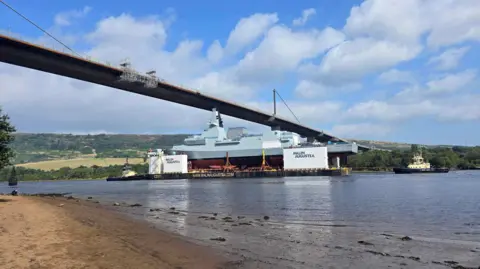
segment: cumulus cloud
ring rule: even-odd
[[[306,64],[303,68],[305,77],[320,81],[324,84],[336,85],[344,83],[352,83],[360,80],[367,75],[385,71],[399,64],[410,61],[422,53],[426,45],[433,48],[455,44],[466,41],[480,41],[480,9],[470,8],[479,4],[474,0],[461,0],[457,1],[445,0],[367,0],[352,8],[343,30],[347,35],[346,41],[331,49],[318,65]],[[428,43],[422,45],[422,38],[426,34]],[[455,60],[450,60],[450,65],[454,64]],[[458,28],[457,33],[453,30]]]
[[[360,90],[362,87],[362,83],[357,83],[345,84],[337,86],[331,86],[323,84],[323,83],[310,80],[300,80],[294,90],[295,94],[301,98],[307,98],[326,97],[333,94],[344,93],[356,91]]]
[[[238,80],[253,83],[258,83],[266,80],[270,82],[275,81],[287,72],[295,70],[303,60],[309,59],[317,57],[321,54],[344,40],[344,35],[340,32],[332,28],[327,28],[323,30],[295,31],[285,26],[277,25],[270,29],[265,38],[256,49],[247,53],[243,59],[238,64],[236,71]]]
[[[316,10],[314,8],[310,8],[302,11],[302,16],[293,20],[292,24],[295,26],[301,26],[305,24],[309,19],[312,16],[316,14]]]
[[[54,18],[55,25],[62,26],[68,26],[72,23],[71,19],[77,19],[81,18],[85,16],[90,12],[92,8],[86,5],[83,9],[79,10],[72,10],[64,12],[58,13]]]
[[[333,126],[331,132],[337,135],[345,137],[354,137],[358,139],[364,138],[371,139],[373,134],[377,138],[382,137],[388,134],[392,131],[391,127],[387,125],[367,123],[359,123],[355,124],[342,124]]]
[[[319,66],[308,66],[304,68],[304,72],[307,76],[327,84],[334,85],[356,82],[369,73],[378,72],[402,62],[410,60],[416,57],[421,50],[420,46],[413,46],[387,41],[379,41],[369,38],[361,38],[350,41],[346,41],[330,50],[325,56]]]
[[[408,71],[402,71],[394,68],[384,72],[379,75],[378,80],[380,82],[385,84],[402,83],[414,83],[415,79],[412,73]]]
[[[253,43],[271,27],[278,22],[278,17],[276,13],[268,14],[262,14],[258,13],[250,16],[246,18],[242,18],[237,24],[230,34],[227,41],[226,50],[235,53]]]
[[[428,81],[424,87],[421,87],[417,85],[409,87],[403,90],[396,94],[396,97],[404,101],[412,101],[420,99],[429,96],[447,95],[454,94],[460,91],[464,90],[475,81],[477,74],[477,70],[466,70],[461,72],[449,74],[446,74],[438,78]]]
[[[464,56],[470,49],[470,47],[462,47],[460,48],[452,48],[445,51],[439,55],[431,58],[428,62],[428,64],[433,65],[435,65],[437,70],[447,70],[456,68],[459,64],[460,61]]]

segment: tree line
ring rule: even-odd
[[[348,166],[353,168],[355,170],[389,170],[394,167],[403,167],[408,165],[411,161],[414,153],[421,153],[426,162],[428,162],[435,167],[445,167],[457,169],[470,169],[480,167],[480,146],[474,147],[462,147],[458,146],[450,147],[423,148],[418,145],[412,145],[410,150],[401,150],[383,151],[373,150],[353,155],[348,157]]]
[[[28,181],[51,180],[62,180],[85,179],[104,179],[108,177],[116,177],[121,175],[123,165],[114,165],[103,167],[94,165],[90,167],[82,166],[75,168],[64,167],[56,170],[47,171],[22,167],[16,167],[16,175],[19,181]],[[148,164],[136,164],[130,166],[132,170],[140,174],[144,174],[148,173]],[[0,170],[0,181],[7,181],[12,170],[5,168]]]

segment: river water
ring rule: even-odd
[[[192,180],[110,182],[101,180],[32,182],[20,182],[17,188],[20,193],[71,193],[73,197],[86,198],[90,196],[96,201],[122,213],[145,220],[162,229],[186,236],[194,242],[210,246],[230,256],[240,260],[243,268],[442,268],[450,266],[441,262],[454,260],[460,264],[477,268],[480,262],[480,171],[454,171],[447,174],[399,175],[389,173],[354,174],[346,177],[307,177],[276,179]],[[5,184],[0,185],[0,193],[8,193],[13,189]],[[215,237],[227,238],[225,242],[211,241]],[[414,240],[406,241],[401,239],[405,235],[412,236]],[[129,207],[138,202],[141,207]],[[263,220],[264,215],[271,218],[267,221]],[[116,201],[122,206],[112,206]],[[175,212],[170,211],[169,207],[175,207]],[[232,217],[229,222],[224,217]]]
[[[21,182],[17,188],[22,193],[66,192],[79,197],[93,196],[98,201],[109,203],[116,202],[139,203],[148,208],[162,208],[174,207],[179,210],[191,213],[213,213],[252,216],[257,217],[266,215],[277,221],[306,223],[319,221],[360,226],[373,229],[388,227],[408,230],[415,229],[425,232],[455,234],[465,233],[465,229],[470,230],[470,236],[480,237],[480,190],[480,171],[457,171],[443,174],[401,175],[389,173],[356,174],[346,177],[307,177],[276,179],[194,180],[110,182],[93,180],[79,181]],[[11,189],[4,185],[0,186],[0,193],[8,193]]]

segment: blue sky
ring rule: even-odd
[[[471,8],[477,0],[432,0],[256,1],[140,1],[59,1],[11,0],[9,4],[81,53],[97,60],[118,63],[122,58],[129,57],[137,70],[156,69],[159,76],[171,82],[198,89],[204,92],[271,112],[271,89],[276,88],[303,123],[342,137],[430,144],[480,144],[480,94],[477,68],[480,57],[480,10]],[[0,63],[0,104],[10,116],[20,131],[30,132],[115,133],[162,133],[199,132],[210,116],[205,112],[116,90]],[[31,25],[3,6],[0,6],[0,30],[33,42],[60,48]],[[224,122],[230,126],[242,125],[260,132],[264,127],[228,118]],[[285,107],[278,107],[282,116],[291,117]]]

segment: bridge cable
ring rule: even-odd
[[[300,122],[300,121],[294,113],[290,108],[288,105],[281,96],[278,92],[279,91],[275,91],[276,93],[285,105],[287,108],[295,118],[298,122],[299,124]]]
[[[73,53],[79,56],[82,56],[76,52],[68,46],[56,38],[41,27],[26,17],[9,5],[3,0],[0,0],[0,2],[6,6],[8,8],[24,19],[49,36],[62,45]]]

